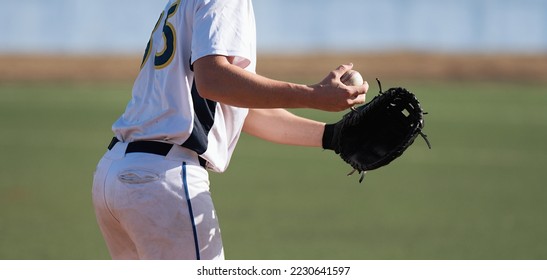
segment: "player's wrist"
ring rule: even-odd
[[[315,93],[315,89],[311,86],[306,85],[302,84],[288,83],[290,88],[292,98],[294,98],[294,102],[295,108],[306,108],[317,109],[317,104],[318,100]]]

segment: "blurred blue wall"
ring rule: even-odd
[[[258,32],[259,52],[357,51],[403,50],[449,52],[547,52],[547,1],[540,0],[318,0],[254,0]],[[0,0],[0,53],[27,53],[31,52],[83,54],[87,53],[140,54],[144,48],[150,33],[166,1],[159,0]]]

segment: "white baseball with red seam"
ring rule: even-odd
[[[352,70],[348,71],[342,75],[340,79],[342,83],[348,86],[359,86],[363,85],[364,81],[363,77],[361,75],[358,71]]]

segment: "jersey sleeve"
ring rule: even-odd
[[[256,36],[254,17],[251,0],[207,0],[199,2],[195,7],[193,21],[193,28],[191,52],[191,61],[192,65],[199,58],[209,55],[221,55],[234,57],[234,64],[242,68],[245,68],[252,63],[254,43]]]

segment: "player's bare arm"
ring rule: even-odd
[[[297,116],[283,109],[250,109],[244,124],[243,131],[249,134],[270,142],[281,144],[315,147],[321,147],[325,123],[320,122]]]
[[[340,111],[365,102],[365,95],[368,89],[367,83],[361,86],[347,86],[340,82],[340,77],[347,71],[351,69],[353,65],[342,65],[328,74],[320,83],[313,85],[304,85],[270,79],[247,71],[235,65],[231,64],[228,57],[217,55],[211,55],[198,59],[194,64],[195,79],[198,90],[203,97],[229,105],[247,108],[310,108],[328,111]]]

